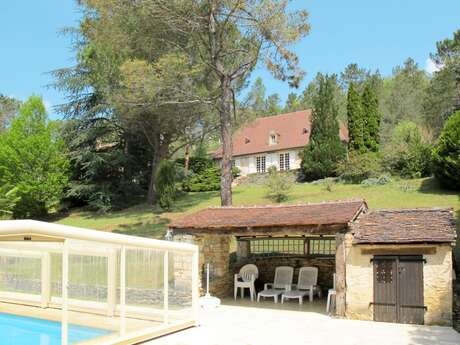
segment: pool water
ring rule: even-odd
[[[61,323],[42,319],[21,316],[3,313],[0,313],[0,345],[61,345]],[[93,339],[111,333],[110,331],[102,329],[81,326],[69,324],[68,331],[68,343],[72,344]]]

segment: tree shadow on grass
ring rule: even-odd
[[[432,177],[431,178],[427,178],[423,180],[418,190],[419,192],[428,194],[445,195],[458,195],[460,199],[460,192],[458,191],[450,190],[443,187],[436,178]]]
[[[158,216],[154,216],[153,219],[146,222],[141,222],[129,224],[125,224],[119,225],[117,229],[113,230],[114,233],[152,238],[163,239],[166,233],[167,226],[170,222],[170,219],[164,218]]]

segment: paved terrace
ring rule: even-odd
[[[216,309],[201,311],[201,326],[182,331],[144,344],[149,345],[270,345],[327,345],[331,344],[352,345],[460,345],[460,334],[448,327],[408,325],[351,320],[337,319],[331,318],[319,312],[300,310],[290,303],[292,308],[285,306],[280,309],[273,309],[273,302],[261,303],[260,307],[254,307],[242,306],[231,302]],[[319,306],[312,305],[312,310],[318,310]]]

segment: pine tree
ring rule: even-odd
[[[364,88],[362,99],[362,106],[364,130],[363,132],[364,136],[364,143],[365,149],[369,151],[376,152],[379,150],[379,145],[380,141],[379,136],[379,132],[381,119],[381,115],[379,109],[379,104],[377,96],[375,91],[371,84],[367,83]]]
[[[338,162],[344,159],[345,155],[345,148],[341,142],[339,134],[339,124],[337,119],[338,113],[338,109],[334,91],[337,86],[337,79],[335,75],[329,76],[324,76],[320,75],[317,95],[314,98],[314,102],[312,122],[312,130],[309,144],[307,145],[302,154],[302,171],[306,180],[312,180],[319,179],[335,175]]]
[[[349,133],[349,138],[348,147],[350,151],[365,152],[364,135],[365,126],[364,121],[363,110],[361,97],[357,91],[355,84],[351,82],[348,89],[347,104],[348,129]]]

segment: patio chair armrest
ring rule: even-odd
[[[268,290],[268,289],[273,287],[273,283],[265,283],[264,286],[264,290]]]
[[[292,284],[286,284],[285,287],[286,292],[287,291],[291,291],[292,287]]]

